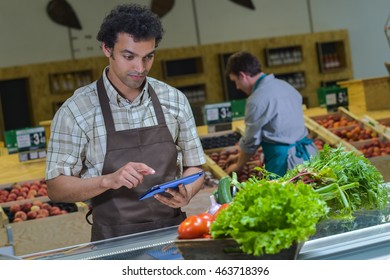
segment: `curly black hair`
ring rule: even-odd
[[[160,18],[147,7],[136,4],[122,4],[124,5],[119,5],[110,12],[104,19],[97,36],[97,40],[105,44],[109,48],[113,48],[117,40],[117,35],[120,33],[126,33],[131,35],[135,41],[140,41],[155,38],[156,44],[156,48],[161,40],[164,32]]]
[[[262,71],[261,69],[261,65],[258,59],[252,54],[248,52],[242,51],[241,51],[231,55],[228,59],[225,70],[225,75],[228,76],[231,74],[238,76],[240,72],[243,72],[253,77]]]

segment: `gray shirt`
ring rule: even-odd
[[[240,141],[240,148],[246,153],[250,154],[255,152],[259,147],[262,141],[271,143],[292,144],[308,135],[308,132],[304,124],[304,120],[302,108],[302,96],[296,89],[286,82],[276,78],[273,74],[269,74],[262,79],[259,84],[250,95],[247,100],[245,115],[245,134]]]

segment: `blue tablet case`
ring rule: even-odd
[[[139,197],[140,200],[143,200],[152,197],[156,194],[160,193],[165,192],[165,189],[170,188],[176,188],[181,184],[185,185],[191,183],[195,181],[199,178],[204,175],[204,171],[200,171],[200,172],[181,178],[165,183],[157,185],[151,188],[146,192]]]

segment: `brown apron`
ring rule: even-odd
[[[116,171],[129,162],[142,162],[153,168],[157,173],[145,176],[143,183],[135,188],[130,189],[123,187],[116,190],[109,190],[91,199],[93,216],[92,235],[91,240],[95,241],[160,228],[176,225],[185,219],[185,214],[180,209],[167,206],[152,198],[140,201],[139,196],[153,186],[176,178],[177,149],[166,123],[161,105],[155,92],[151,86],[148,87],[158,124],[159,125],[121,131],[115,131],[114,123],[108,97],[101,77],[97,83],[98,94],[107,133],[107,145],[102,174],[108,174]]]

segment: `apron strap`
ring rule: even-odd
[[[109,99],[106,92],[103,81],[101,76],[97,83],[98,95],[102,111],[106,125],[107,132],[110,133],[115,132],[115,127],[111,109],[109,103]],[[157,121],[159,125],[166,124],[165,118],[162,109],[162,107],[155,91],[149,83],[148,87],[148,91],[151,97],[152,102],[154,109]]]
[[[109,103],[109,99],[106,93],[102,77],[100,77],[100,78],[97,82],[97,88],[99,100],[103,115],[105,124],[106,124],[107,133],[109,134],[115,132],[115,127],[113,118],[111,110]]]
[[[306,137],[303,138],[295,143],[296,150],[296,154],[295,155],[299,158],[301,158],[306,161],[310,159],[310,155],[308,151],[307,150],[306,146],[311,144],[312,142],[313,144],[313,140]]]
[[[162,109],[162,107],[155,91],[151,85],[149,83],[148,87],[148,91],[151,97],[152,102],[154,107],[155,113],[158,123],[159,124],[161,125],[166,123],[164,115]]]
[[[92,214],[92,209],[93,211],[92,207],[91,207],[86,214],[85,218],[88,224],[93,225],[93,221],[92,223],[89,218]]]

